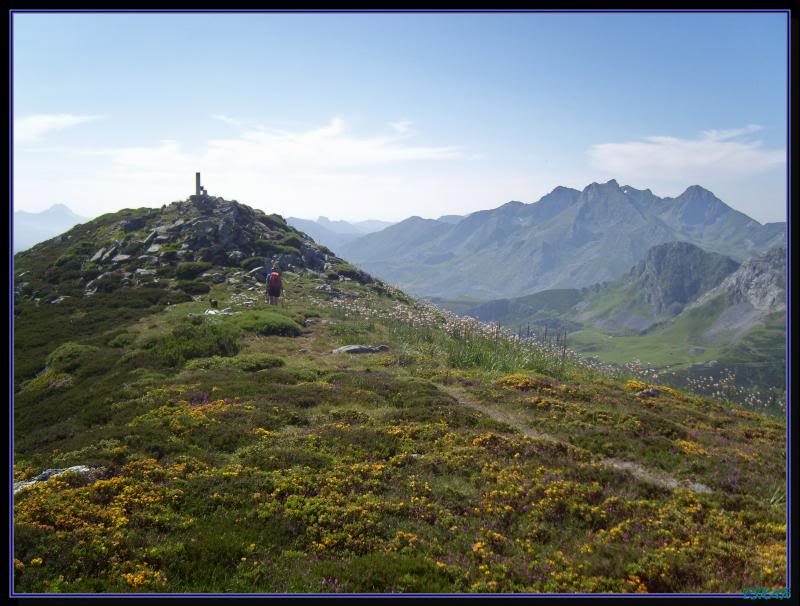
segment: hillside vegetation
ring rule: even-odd
[[[87,466],[89,473],[64,473],[20,490],[14,496],[14,585],[16,592],[740,592],[746,587],[781,587],[786,580],[785,423],[737,407],[593,369],[571,353],[551,351],[513,340],[479,323],[444,314],[349,268],[331,253],[315,271],[306,262],[314,242],[296,240],[294,257],[272,257],[287,264],[283,305],[266,306],[261,283],[242,280],[243,271],[211,247],[204,273],[220,273],[222,281],[196,276],[209,291],[190,295],[175,274],[178,263],[203,263],[195,258],[157,265],[158,285],[119,284],[87,296],[80,274],[99,237],[116,239],[117,215],[16,258],[15,278],[29,284],[15,301],[14,481],[30,480],[46,469]],[[387,345],[385,352],[360,355],[331,352],[347,344]],[[78,262],[72,279],[54,271],[58,259],[73,253]],[[282,225],[269,241],[287,241]]]
[[[652,370],[662,381],[712,394],[718,392],[719,383],[734,383],[736,401],[783,416],[785,412],[787,291],[786,286],[787,250],[779,246],[740,265],[728,257],[708,252],[686,242],[670,242],[651,247],[644,259],[618,280],[580,289],[545,290],[528,296],[470,304],[462,300],[432,300],[447,309],[499,324],[543,340],[566,331],[570,347],[581,353],[618,366],[631,366],[634,361]]]

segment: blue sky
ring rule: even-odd
[[[60,202],[87,216],[134,206],[157,206],[192,194],[194,170],[201,170],[208,192],[288,216],[399,220],[411,215],[430,217],[496,207],[511,199],[533,202],[559,184],[579,188],[610,179],[672,197],[696,182],[761,222],[786,220],[786,15],[780,13],[446,14],[17,14],[13,15],[15,161],[14,202],[16,209],[38,211]]]

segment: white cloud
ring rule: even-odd
[[[698,138],[688,139],[666,136],[647,137],[640,141],[598,144],[591,147],[588,151],[591,163],[594,167],[624,180],[654,181],[675,180],[696,182],[721,177],[738,178],[785,166],[786,160],[785,149],[766,149],[761,141],[746,137],[760,130],[758,125],[751,125],[740,129],[703,131]]]
[[[392,127],[393,134],[369,135],[356,135],[349,132],[346,122],[340,117],[335,117],[326,124],[317,128],[293,131],[280,129],[252,128],[243,129],[235,138],[210,140],[201,160],[204,166],[223,166],[235,169],[268,170],[272,169],[297,173],[311,173],[320,170],[363,168],[406,161],[421,161],[459,159],[463,157],[461,150],[453,146],[428,146],[414,145],[406,142],[410,122],[395,123]]]
[[[65,147],[47,159],[52,165],[44,172],[38,155],[20,154],[15,165],[15,207],[35,209],[55,197],[87,215],[96,215],[122,207],[153,206],[188,196],[194,190],[194,172],[200,171],[209,192],[275,212],[296,216],[302,212],[353,218],[379,216],[402,218],[407,209],[413,213],[434,212],[430,205],[448,196],[431,185],[442,177],[439,167],[458,168],[458,164],[442,161],[466,159],[460,147],[417,144],[409,130],[410,122],[394,127],[385,124],[381,132],[354,133],[341,116],[315,127],[264,128],[222,114],[210,117],[232,126],[233,135],[190,146],[184,141],[164,140],[148,145],[125,147]],[[463,192],[457,191],[452,199],[464,201]],[[430,163],[437,163],[437,171],[429,170]]]
[[[753,124],[739,129],[720,130],[714,129],[703,131],[703,136],[708,139],[717,141],[735,138],[762,130],[762,126]]]
[[[14,138],[15,142],[25,144],[34,143],[42,139],[47,134],[52,132],[69,128],[98,119],[98,116],[86,115],[62,114],[37,114],[21,118],[15,121],[14,126]]]

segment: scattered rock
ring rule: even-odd
[[[640,391],[635,394],[636,397],[659,397],[663,392],[656,388],[649,388],[644,390]]]
[[[116,252],[118,248],[117,244],[112,246],[111,247],[110,246],[102,256],[100,260],[101,262],[105,262],[109,260]]]
[[[233,313],[229,307],[221,310],[215,309],[208,309],[204,311],[204,315],[232,315]],[[193,313],[189,315],[194,315]]]
[[[338,297],[342,295],[342,292],[338,289],[329,284],[325,283],[319,285],[315,287],[315,290],[320,291],[333,297]]]
[[[48,469],[31,479],[26,481],[14,482],[13,489],[13,493],[16,494],[23,489],[33,485],[37,483],[65,473],[71,472],[97,480],[102,472],[102,468],[92,468],[84,465],[80,465],[64,469]]]
[[[376,353],[390,350],[387,345],[370,346],[362,345],[347,345],[336,349],[331,353],[365,354],[363,353]]]
[[[122,230],[126,232],[134,231],[140,229],[145,226],[146,222],[146,217],[139,217],[127,220],[123,220],[119,225]]]

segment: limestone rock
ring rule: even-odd
[[[70,472],[92,479],[99,479],[103,470],[100,468],[93,468],[83,465],[79,465],[63,469],[48,469],[31,479],[26,481],[14,482],[13,489],[13,493],[16,494],[22,490],[39,482],[46,481],[51,478],[60,475]]]
[[[332,353],[364,354],[367,353],[376,353],[390,350],[387,345],[370,346],[362,345],[347,345],[336,349]]]

